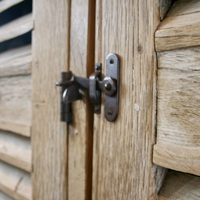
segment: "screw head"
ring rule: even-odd
[[[101,65],[100,64],[96,64],[95,66],[95,70],[99,71],[100,69],[101,71]]]
[[[104,86],[106,90],[110,91],[112,87],[111,84],[112,83],[107,82],[107,84],[106,82]]]

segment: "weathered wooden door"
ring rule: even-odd
[[[49,0],[35,0],[33,9],[34,15],[33,48],[33,118],[32,126],[33,150],[33,200],[80,200],[84,199],[103,200],[116,200],[120,199],[149,200],[162,199],[166,196],[157,196],[165,175],[166,169],[153,164],[153,155],[156,162],[154,143],[156,143],[156,79],[157,59],[155,45],[155,32],[170,6],[172,2],[162,0],[150,1],[128,0],[124,1],[118,0],[74,0],[70,1],[64,0],[57,1]],[[102,63],[103,78],[106,72],[105,66],[106,58],[109,53],[116,53],[120,59],[120,83],[119,114],[115,122],[108,122],[104,116],[104,99],[101,105],[101,115],[93,114],[93,107],[87,95],[82,100],[74,102],[72,106],[73,116],[73,121],[69,126],[59,120],[60,110],[60,98],[59,89],[54,86],[55,81],[60,80],[60,72],[71,70],[76,76],[88,77],[93,73],[95,63]]]
[[[95,1],[89,0],[74,0],[70,2],[65,0],[57,2],[51,1],[37,0],[34,6],[34,15],[35,23],[33,39],[33,48],[34,64],[33,75],[33,146],[34,156],[33,195],[34,199],[76,199],[93,199],[97,200],[104,199],[155,199],[157,194],[156,189],[156,168],[152,162],[152,146],[154,142],[154,85],[156,65],[154,46],[154,33],[159,23],[159,1],[126,1],[116,0],[111,1],[99,0]],[[105,66],[106,56],[111,52],[116,53],[120,59],[120,89],[119,112],[117,120],[112,123],[107,121],[104,117],[104,102],[101,106],[101,114],[94,116],[91,104],[87,97],[80,101],[73,103],[73,123],[67,127],[65,123],[59,122],[59,90],[54,87],[54,83],[59,80],[61,71],[71,70],[76,75],[87,77],[93,72],[95,62],[102,62],[103,72],[105,76]]]

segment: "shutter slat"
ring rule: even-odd
[[[6,132],[0,131],[0,160],[1,160],[12,165],[24,170],[30,172],[32,171],[31,156],[31,146],[30,139],[10,133]]]
[[[0,13],[4,11],[17,4],[25,0],[3,0],[1,1],[0,2]]]
[[[0,190],[9,196],[17,200],[30,200],[32,199],[31,184],[31,179],[30,174],[16,168],[12,166],[6,164],[0,161]]]
[[[28,14],[5,25],[0,28],[0,42],[2,42],[16,37],[24,34],[32,30],[33,29],[33,25],[32,14]]]

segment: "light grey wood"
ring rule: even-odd
[[[29,76],[18,76],[16,77],[4,78],[0,78],[0,92],[1,96],[0,101],[0,124],[7,123],[20,124],[18,125],[23,126],[30,127],[31,121],[31,77]]]
[[[32,171],[31,156],[31,146],[30,139],[25,137],[16,135],[17,134],[1,131],[0,132],[0,160],[2,160],[21,169],[31,172]]]
[[[3,192],[16,200],[30,200],[32,199],[31,194],[31,179],[30,174],[27,173],[21,170],[10,165],[8,165],[0,161],[0,190]]]

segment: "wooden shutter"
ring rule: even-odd
[[[158,61],[157,82],[157,132],[156,145],[154,146],[153,159],[154,163],[168,169],[176,170],[181,172],[169,171],[163,186],[160,192],[160,199],[199,199],[200,195],[199,191],[200,179],[200,104],[200,94],[199,90],[200,82],[200,55],[200,1],[196,0],[189,1],[181,0],[177,0],[173,5],[155,33],[155,43]],[[180,172],[190,173],[198,176],[181,173]]]
[[[0,47],[11,45],[10,49],[5,51],[1,50],[0,57],[0,199],[5,200],[9,199],[26,200],[32,199],[31,176],[32,169],[31,146],[31,89],[32,85],[31,77],[32,57],[31,44],[21,45],[15,46],[19,43],[15,39],[22,37],[27,33],[30,33],[33,27],[32,14],[29,12],[22,16],[13,19],[0,27]],[[12,13],[12,9],[23,6],[24,1],[20,0],[2,0],[0,3],[0,14],[2,17],[6,13]]]

